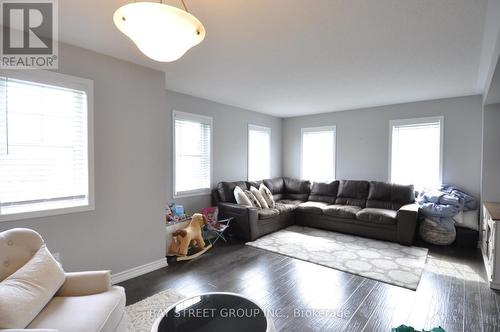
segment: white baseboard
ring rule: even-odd
[[[112,284],[116,284],[127,280],[156,270],[164,267],[168,266],[166,258],[164,258],[139,266],[111,275]]]

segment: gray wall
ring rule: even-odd
[[[27,227],[37,230],[45,239],[51,251],[60,253],[65,268],[70,271],[92,269],[111,269],[114,273],[160,259],[164,256],[163,209],[167,196],[165,173],[167,166],[167,116],[165,99],[164,77],[162,73],[76,47],[60,44],[60,72],[94,80],[95,180],[95,211],[10,222],[0,223],[0,231],[15,227]]]
[[[167,131],[172,132],[172,110],[194,113],[213,117],[213,144],[214,148],[213,155],[213,174],[212,185],[214,186],[220,181],[247,180],[247,160],[248,124],[252,124],[271,127],[271,177],[281,176],[282,168],[281,162],[282,138],[282,119],[194,97],[170,91],[166,91],[167,109],[168,114],[167,125]],[[173,177],[173,166],[170,160],[167,166],[167,184],[169,200],[184,205],[187,211],[194,212],[211,204],[210,195],[206,195],[177,199],[173,200],[173,189],[172,185]],[[172,134],[167,137],[168,156],[172,156]]]
[[[500,104],[484,105],[484,121],[483,144],[483,163],[482,186],[482,201],[489,201],[500,202],[500,129]]]
[[[164,208],[167,203],[172,201],[172,109],[208,115],[214,117],[214,184],[221,180],[238,180],[247,178],[247,123],[272,127],[272,176],[281,175],[281,119],[231,107],[165,90],[165,78],[164,73],[72,46],[60,44],[60,72],[94,80],[95,200],[95,211],[0,223],[0,231],[18,227],[26,227],[34,229],[41,233],[52,252],[59,252],[65,268],[69,271],[96,269],[111,269],[115,273],[163,258],[165,250]],[[199,196],[180,200],[192,212],[210,204],[210,196]]]
[[[336,125],[337,133],[336,178],[341,179],[360,179],[388,181],[389,125],[389,120],[434,116],[444,116],[444,154],[443,177],[444,182],[460,186],[477,196],[480,192],[481,154],[482,101],[480,96],[463,97],[402,104],[348,111],[328,113],[302,117],[288,118],[283,120],[283,139],[284,143],[283,164],[283,172],[285,176],[300,177],[300,169],[301,128],[332,125]]]

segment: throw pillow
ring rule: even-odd
[[[236,186],[233,192],[234,194],[235,199],[238,205],[249,206],[253,206],[252,203],[245,193],[240,187]]]
[[[261,184],[259,188],[259,190],[262,195],[266,201],[268,205],[269,208],[275,208],[275,204],[273,196],[270,190],[263,184]]]
[[[246,190],[244,191],[247,196],[251,202],[253,207],[257,207],[259,209],[263,208],[258,200],[251,191],[247,190]]]
[[[251,186],[250,189],[251,192],[259,202],[262,208],[269,208],[269,207],[266,200],[265,200],[263,196],[259,190],[253,186]]]
[[[0,329],[24,329],[33,320],[52,298],[65,281],[65,276],[64,271],[48,250],[45,245],[43,245],[28,262],[18,270],[4,280],[0,282]]]

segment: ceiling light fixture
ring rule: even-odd
[[[202,24],[197,18],[190,14],[183,0],[181,0],[184,10],[163,3],[141,2],[136,2],[127,4],[117,9],[114,14],[114,23],[119,30],[127,36],[134,42],[141,52],[151,59],[162,62],[171,62],[177,60],[185,54],[188,50],[201,42],[205,36],[205,30]]]

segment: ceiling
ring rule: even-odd
[[[129,39],[118,31],[112,23],[112,15],[117,8],[128,2],[121,0],[59,0],[59,28],[61,41],[164,71],[168,89],[211,100],[281,117],[294,116],[481,93],[483,88],[478,83],[478,77],[487,0],[282,0],[186,0],[189,10],[204,23],[207,32],[205,40],[175,63],[159,63],[146,59]],[[179,6],[180,2],[170,0],[165,2]]]

